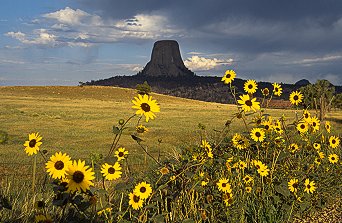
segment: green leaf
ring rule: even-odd
[[[165,220],[163,215],[162,214],[158,214],[160,215],[157,215],[152,218],[154,221],[155,222],[164,222],[164,220]]]
[[[183,223],[194,223],[196,222],[192,219],[186,219],[181,222]]]
[[[115,135],[116,133],[116,135],[120,133],[120,131],[119,127],[115,126],[113,126],[113,130],[112,130]]]
[[[281,185],[276,185],[275,188],[276,191],[286,197],[291,195],[289,190],[288,189],[284,184],[279,184]]]

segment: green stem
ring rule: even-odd
[[[35,189],[36,173],[37,159],[36,154],[35,156],[34,154],[33,167],[32,182],[32,191],[34,195]]]

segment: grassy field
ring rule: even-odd
[[[25,170],[25,164],[31,164],[31,158],[24,153],[23,144],[28,137],[28,133],[39,132],[43,137],[43,144],[42,149],[47,149],[50,155],[57,151],[67,152],[73,158],[89,158],[89,153],[99,153],[106,154],[113,140],[112,128],[120,118],[126,119],[134,113],[131,101],[136,94],[136,90],[110,87],[57,87],[0,87],[0,129],[9,133],[9,140],[7,144],[0,144],[0,169],[3,174],[15,174]],[[156,153],[160,149],[164,155],[188,143],[200,143],[200,137],[196,134],[198,123],[203,123],[210,134],[222,128],[226,121],[232,117],[237,110],[237,106],[191,100],[156,94],[152,94],[153,98],[157,99],[162,111],[158,113],[156,119],[145,124],[150,130],[143,137],[144,143],[152,153]],[[132,122],[120,142],[120,146],[126,147],[132,155],[131,161],[138,165],[141,164],[143,159],[140,148],[130,136],[134,129],[135,122]],[[342,111],[328,113],[337,134],[341,133]],[[293,110],[279,110],[271,109],[267,112],[275,117],[280,117],[283,113],[291,121],[293,117]],[[232,124],[232,132],[242,127]],[[13,167],[19,163],[21,168]],[[160,145],[157,139],[163,139]]]

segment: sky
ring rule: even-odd
[[[76,0],[72,1],[62,0],[0,0],[0,86],[15,85],[76,85],[80,82],[103,79],[118,75],[134,75],[143,68],[150,59],[153,43],[158,40],[169,39],[178,41],[182,57],[186,66],[198,75],[207,76],[222,76],[227,69],[235,70],[239,78],[273,82],[294,83],[301,79],[308,79],[312,84],[319,79],[325,79],[336,85],[342,85],[342,0],[291,0],[283,1],[261,0],[185,0],[162,1],[158,0]]]

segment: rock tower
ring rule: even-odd
[[[173,40],[161,40],[156,42],[155,41],[152,52],[151,60],[147,63],[145,67],[138,75],[144,76],[157,77],[189,77],[194,76],[194,73],[187,68],[185,66],[182,59],[177,41]]]

